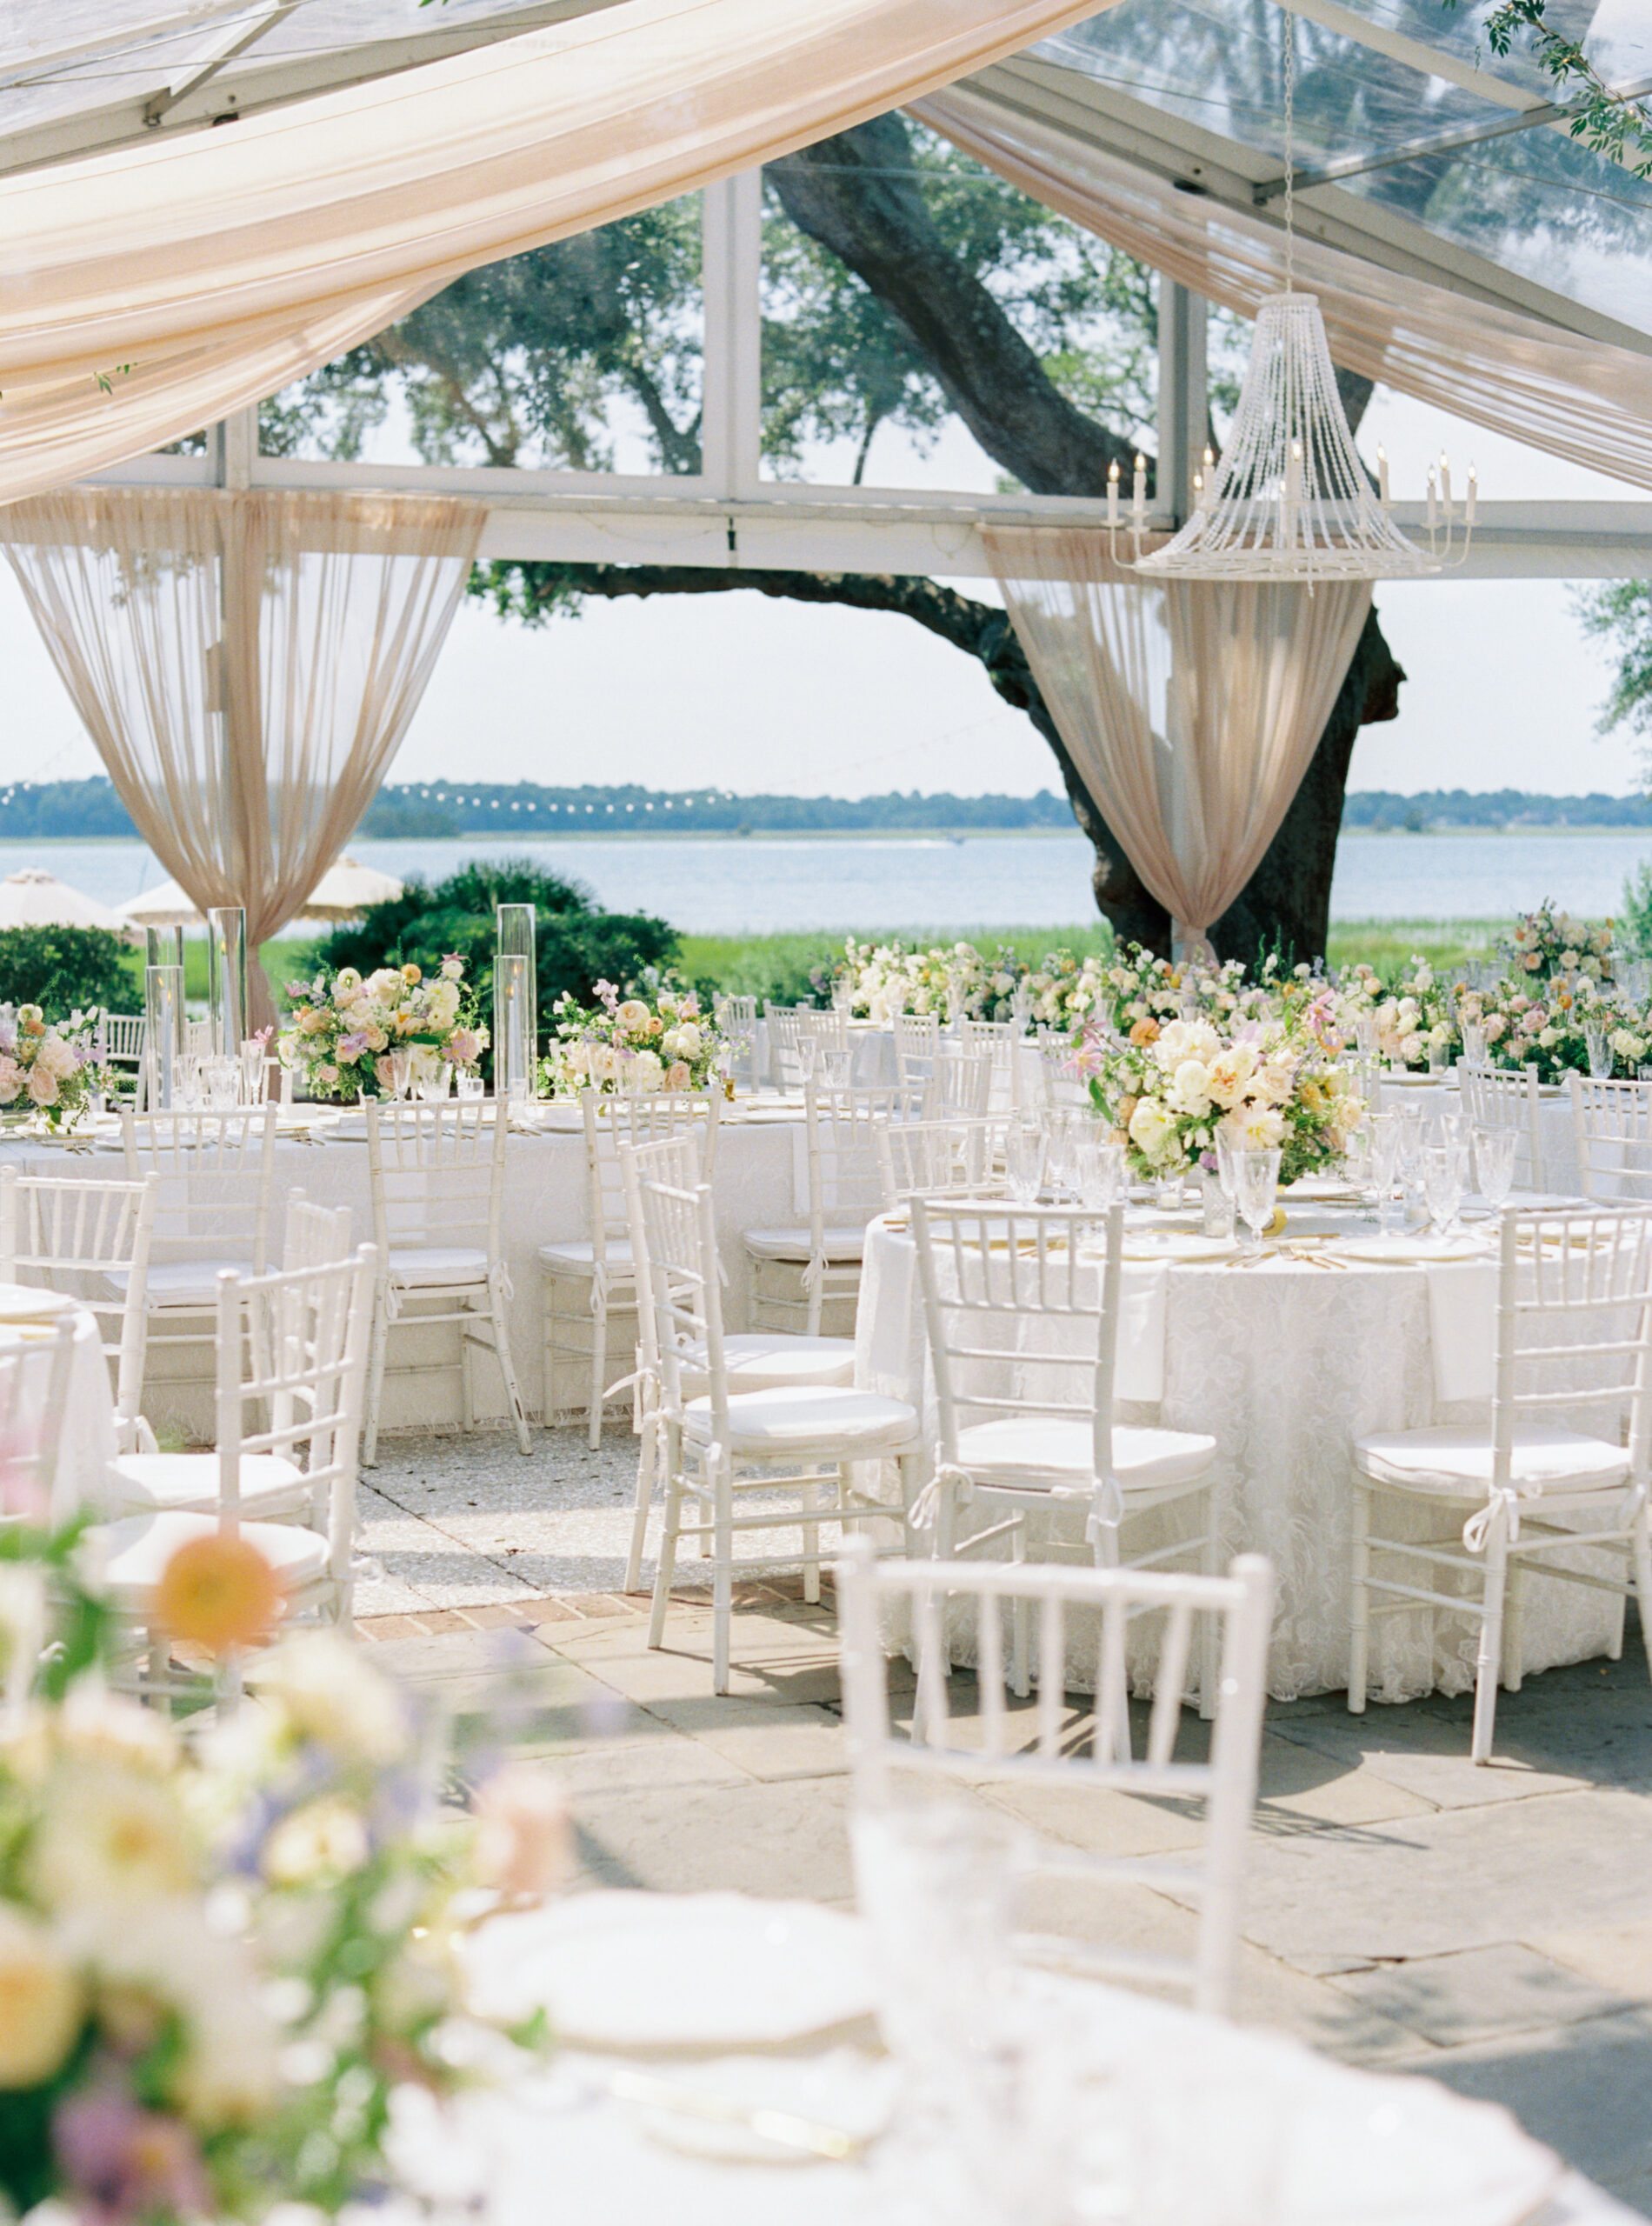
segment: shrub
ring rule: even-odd
[[[62,1019],[78,1006],[129,1012],[141,1008],[142,998],[131,972],[130,946],[118,936],[103,929],[65,926],[35,926],[0,930],[0,1003],[39,1004],[50,1018]]]
[[[316,963],[328,971],[351,965],[365,974],[382,965],[415,963],[430,972],[450,952],[464,959],[466,982],[478,992],[481,1017],[490,1026],[496,905],[530,903],[536,907],[538,1026],[541,1040],[552,1030],[551,1007],[567,991],[588,1005],[601,978],[629,988],[649,970],[668,966],[676,955],[678,935],[667,923],[649,916],[604,913],[579,883],[543,871],[526,861],[485,861],[470,863],[434,886],[411,880],[400,897],[368,909],[359,923],[336,928],[316,948]]]

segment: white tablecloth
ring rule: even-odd
[[[117,1450],[112,1388],[97,1316],[82,1308],[75,1311],[70,1382],[63,1424],[57,1448],[50,1513],[54,1524],[65,1522],[83,1505],[100,1509],[105,1504],[109,1471]],[[6,1431],[25,1444],[31,1441],[35,1420],[45,1395],[51,1344],[51,1329],[44,1325],[0,1325],[0,1349],[22,1348],[27,1356],[21,1387],[22,1413],[5,1417]]]
[[[1342,1688],[1348,1676],[1350,1447],[1365,1434],[1467,1416],[1436,1395],[1429,1268],[1386,1265],[1329,1270],[1281,1256],[1255,1267],[1185,1266],[1127,1270],[1136,1296],[1120,1324],[1120,1418],[1215,1435],[1219,1443],[1216,1478],[1224,1553],[1262,1550],[1274,1562],[1278,1590],[1268,1676],[1270,1693],[1282,1699]],[[857,1322],[856,1379],[864,1388],[923,1404],[934,1443],[934,1414],[911,1236],[879,1221],[869,1230]],[[1372,1695],[1389,1700],[1471,1687],[1478,1630],[1467,1620],[1439,1616],[1431,1643],[1421,1614],[1380,1619],[1372,1632]],[[1527,1589],[1524,1667],[1529,1671],[1603,1653],[1616,1623],[1611,1602],[1582,1588],[1534,1582]],[[1162,1397],[1150,1398],[1159,1344],[1149,1276],[1162,1281]],[[1490,1336],[1489,1290],[1481,1283],[1468,1297]],[[1428,1536],[1429,1510],[1419,1510],[1406,1536]],[[1067,1517],[1062,1536],[1082,1536],[1082,1518]]]
[[[1535,1179],[1535,1186],[1556,1194],[1577,1194],[1581,1183],[1569,1096],[1562,1089],[1541,1098],[1539,1121],[1543,1167]],[[1442,1082],[1397,1083],[1390,1079],[1382,1083],[1382,1103],[1384,1110],[1410,1105],[1422,1108],[1425,1114],[1442,1110],[1455,1113],[1462,1110],[1461,1096],[1455,1077]]]
[[[562,1124],[549,1133],[513,1135],[507,1143],[503,1215],[504,1251],[511,1282],[509,1323],[516,1371],[530,1412],[540,1411],[543,1392],[542,1285],[538,1247],[552,1242],[590,1237],[583,1136],[576,1108],[563,1107],[553,1116]],[[719,1243],[726,1273],[723,1303],[729,1328],[746,1327],[750,1281],[741,1236],[747,1228],[787,1226],[806,1218],[806,1199],[797,1196],[794,1138],[802,1117],[769,1118],[737,1105],[720,1127],[716,1190]],[[354,1242],[370,1239],[371,1217],[366,1147],[362,1140],[301,1143],[285,1135],[277,1141],[275,1200],[270,1227],[270,1262],[279,1263],[286,1199],[296,1190],[314,1204],[351,1209]],[[459,1382],[451,1366],[456,1333],[449,1327],[427,1332],[400,1327],[392,1343],[385,1427],[454,1424],[459,1420]],[[150,1355],[143,1410],[157,1428],[172,1424],[211,1440],[210,1348]],[[38,1138],[9,1137],[0,1143],[0,1163],[63,1179],[119,1177],[118,1147],[83,1153],[43,1147]],[[503,1416],[496,1375],[483,1358],[475,1371],[481,1416]],[[632,1363],[623,1337],[610,1346],[614,1379],[625,1375]],[[311,1134],[324,1138],[329,1124],[318,1118]]]
[[[1439,2226],[1471,2216],[1486,2226],[1515,2226],[1515,2211],[1540,2226],[1627,2226],[1635,2215],[1539,2149],[1496,2107],[1462,2100],[1433,2085],[1349,2069],[1296,2043],[1082,1981],[1038,1976],[1029,1984],[1079,2062],[1098,2067],[1099,2081],[1073,2087],[1067,2101],[1085,2121],[1077,2156],[1116,2159],[1138,2129],[1134,2087],[1110,2083],[1109,2069],[1124,2065],[1148,2093],[1157,2064],[1206,2083],[1216,2109],[1266,2120],[1284,2226],[1349,2215],[1352,2196],[1369,2226]],[[875,2150],[860,2162],[726,2162],[657,2143],[632,2109],[603,2091],[610,2068],[623,2072],[638,2061],[585,2049],[515,2089],[462,2098],[450,2119],[416,2108],[400,2150],[410,2180],[461,2205],[486,2189],[482,2209],[501,2226],[538,2226],[550,2207],[571,2226],[656,2219],[683,2226],[914,2226],[909,2209],[895,2209]],[[845,2042],[876,2051],[870,2028],[854,2027],[783,2047],[805,2077],[811,2056]],[[1429,2207],[1430,2159],[1462,2195],[1476,2186],[1480,2199]],[[694,2052],[659,2061],[658,2074],[689,2087],[704,2080]],[[1397,2208],[1377,2200],[1376,2182],[1411,2196]],[[681,1987],[681,1966],[663,1960],[661,1988]],[[1512,2209],[1490,2192],[1499,2186],[1518,2193]],[[699,1989],[716,1990],[716,1971],[698,1974]],[[676,1903],[687,1928],[693,1903]],[[695,2123],[678,2119],[685,2143]],[[723,2053],[772,2056],[762,2048]]]

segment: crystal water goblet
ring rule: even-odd
[[[1378,1027],[1375,1016],[1369,1014],[1361,1014],[1356,1016],[1354,1023],[1356,1044],[1359,1057],[1363,1062],[1372,1062],[1376,1058],[1379,1050]]]
[[[1235,1155],[1236,1184],[1236,1199],[1238,1213],[1250,1236],[1243,1249],[1249,1255],[1260,1252],[1262,1232],[1271,1222],[1275,1211],[1282,1154],[1279,1148],[1260,1150],[1242,1149]]]
[[[1044,1134],[1037,1121],[1023,1116],[1011,1121],[1006,1131],[1005,1153],[1007,1183],[1012,1201],[1019,1205],[1029,1205],[1036,1201],[1043,1176],[1046,1143]]]
[[[1476,1185],[1479,1194],[1493,1214],[1500,1212],[1512,1191],[1519,1133],[1514,1129],[1494,1129],[1482,1127],[1474,1130],[1473,1146]]]
[[[397,1101],[408,1099],[410,1094],[414,1053],[410,1048],[396,1048],[390,1053],[391,1073],[391,1093]]]
[[[455,1096],[459,1099],[470,1100],[483,1097],[485,1087],[483,1076],[478,1073],[464,1070],[456,1070],[454,1077]]]
[[[1436,1234],[1443,1238],[1460,1232],[1458,1218],[1463,1188],[1462,1160],[1453,1144],[1424,1145],[1422,1156],[1422,1180],[1429,1216]]]
[[[1387,1228],[1403,1135],[1400,1117],[1394,1110],[1373,1114],[1367,1126],[1369,1141],[1368,1192],[1379,1233]]]
[[[814,1076],[820,1047],[816,1038],[810,1033],[805,1032],[799,1035],[794,1056],[797,1080],[800,1084],[807,1084]]]
[[[1585,1023],[1584,1034],[1590,1078],[1599,1080],[1610,1078],[1615,1056],[1610,1044],[1609,1029],[1603,1021],[1590,1020]]]

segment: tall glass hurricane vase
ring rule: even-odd
[[[145,970],[146,1057],[148,1063],[146,1087],[149,1109],[153,1111],[171,1111],[175,1107],[178,1062],[183,1044],[184,1008],[183,970],[182,965],[150,963]]]
[[[496,907],[496,953],[495,972],[495,1085],[499,1096],[533,1096],[537,1033],[536,907],[528,903],[503,903]]]
[[[208,998],[214,1056],[238,1059],[242,1043],[250,1034],[247,968],[246,914],[242,907],[231,907],[208,910]]]

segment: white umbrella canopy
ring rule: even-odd
[[[323,876],[303,906],[294,916],[294,923],[334,923],[355,918],[370,904],[391,900],[403,893],[403,883],[345,856],[337,859]],[[123,921],[135,927],[203,926],[203,917],[177,883],[169,881],[119,907]]]
[[[363,865],[344,854],[326,871],[295,918],[301,921],[336,922],[356,918],[370,905],[391,901],[403,894],[403,883],[390,875]]]
[[[0,880],[0,930],[22,927],[59,926],[97,928],[128,936],[133,932],[129,920],[40,868],[28,866]]]

